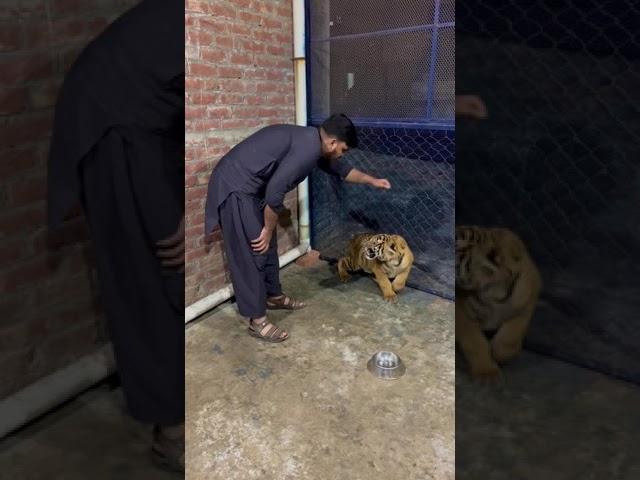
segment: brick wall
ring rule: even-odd
[[[220,157],[241,140],[260,127],[275,123],[294,123],[294,79],[292,55],[292,21],[291,0],[186,0],[186,7],[186,161],[185,186],[187,217],[186,301],[188,305],[220,288],[229,282],[220,239],[217,235],[209,252],[205,244],[203,235],[204,221],[204,204],[210,172]],[[288,194],[285,205],[292,210],[292,224],[287,228],[279,228],[279,249],[281,253],[298,245],[296,193]]]
[[[0,177],[3,181],[0,187],[0,366],[0,399],[89,352],[105,339],[102,317],[98,303],[86,226],[81,216],[69,221],[54,235],[45,228],[46,163],[55,101],[65,72],[88,41],[102,31],[112,20],[138,1],[132,0],[4,0],[0,5]]]

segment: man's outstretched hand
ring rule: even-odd
[[[371,186],[381,189],[388,189],[392,188],[390,182],[386,179],[380,179],[376,178],[371,181]]]
[[[455,117],[466,117],[478,119],[486,119],[488,115],[487,108],[482,99],[476,95],[456,95],[455,100]]]
[[[175,233],[168,237],[157,242],[156,245],[158,249],[156,253],[163,267],[176,268],[179,273],[183,273],[185,269],[185,225],[184,214]]]

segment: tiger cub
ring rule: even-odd
[[[380,234],[358,234],[350,240],[347,250],[347,255],[339,259],[337,267],[340,279],[345,283],[350,277],[349,272],[354,272],[362,270],[373,275],[386,301],[397,301],[397,293],[404,288],[414,260],[412,252],[404,238],[400,235]]]
[[[472,377],[479,380],[495,380],[501,375],[498,365],[515,357],[520,351],[542,287],[541,277],[523,242],[516,234],[507,229],[470,226],[457,226],[455,241],[456,267],[455,274],[455,286],[456,302],[455,309],[456,341],[468,362]],[[498,329],[490,342],[485,335],[484,331]]]

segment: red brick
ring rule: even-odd
[[[196,122],[192,128],[192,132],[207,132],[213,129],[219,129],[221,125],[221,119],[204,119]]]
[[[14,88],[10,88],[0,89],[0,115],[8,115],[23,112],[27,108],[29,95],[28,89],[24,87],[18,87]]]
[[[55,20],[51,22],[51,45],[63,45],[75,42],[86,40],[88,35],[94,35],[93,31],[87,29],[87,21],[80,18],[76,18]]]
[[[278,7],[276,8],[276,12],[277,16],[282,17],[289,19],[293,18],[292,17],[292,10],[290,6],[286,6],[284,7]]]
[[[9,187],[9,198],[11,206],[19,206],[35,202],[44,200],[46,195],[46,173],[42,171],[42,173],[34,177],[21,178],[12,182]]]
[[[54,63],[52,54],[48,53],[32,53],[30,54],[13,54],[0,57],[0,83],[4,85],[12,85],[34,80],[38,80],[51,77],[54,71]]]
[[[74,63],[82,51],[82,47],[75,46],[71,46],[63,49],[60,53],[60,57],[63,70],[66,73]]]
[[[51,133],[52,121],[52,112],[45,112],[41,113],[25,114],[19,116],[6,119],[6,124],[0,127],[0,145],[4,145],[10,147],[38,141],[48,137]]]
[[[80,301],[76,301],[71,305],[65,305],[55,309],[50,309],[46,314],[46,325],[48,330],[53,333],[63,330],[67,330],[80,323],[86,322],[87,318],[95,317],[97,313],[91,299],[80,299]]]
[[[2,365],[2,369],[0,369],[0,398],[3,398],[23,386],[33,357],[34,348],[32,346],[22,351],[3,352],[0,361]]]
[[[251,0],[233,0],[233,4],[236,9],[247,9],[251,7]]]
[[[187,31],[187,44],[190,45],[205,46],[211,44],[214,36],[210,33],[196,30],[197,31]]]
[[[222,121],[222,128],[234,129],[239,128],[247,128],[256,127],[261,124],[261,119],[255,118],[250,119],[230,119]]]
[[[218,76],[221,78],[241,78],[243,74],[243,69],[236,67],[225,67],[221,66],[218,70]]]
[[[35,205],[17,209],[13,209],[0,214],[0,225],[2,225],[2,230],[3,234],[8,236],[17,234],[24,235],[30,232],[33,232],[44,225],[45,217],[45,205]]]
[[[267,52],[272,55],[281,56],[285,55],[286,54],[288,49],[283,48],[285,47],[273,45],[269,45],[268,47],[267,45]]]
[[[265,99],[266,98],[262,95],[249,95],[245,96],[245,103],[249,105],[259,105],[264,103]]]
[[[238,17],[241,21],[249,24],[262,25],[263,21],[263,17],[259,15],[256,15],[252,13],[242,12],[240,12],[238,16]]]
[[[64,222],[59,226],[53,229],[45,229],[36,236],[33,241],[33,247],[35,251],[42,251],[47,250],[54,251],[72,245],[87,242],[90,237],[88,225],[84,217],[77,217]]]
[[[209,13],[210,13],[217,17],[230,18],[236,18],[236,10],[230,6],[218,3],[211,4]]]
[[[267,28],[280,30],[284,27],[282,22],[278,20],[274,20],[267,18],[266,18],[264,22],[264,24]]]
[[[98,343],[98,334],[95,322],[86,322],[71,329],[60,333],[54,336],[49,336],[39,347],[37,353],[38,357],[38,361],[47,362],[53,362],[58,368],[92,351]]]
[[[0,175],[6,183],[14,176],[23,176],[27,171],[32,169],[38,165],[42,164],[49,150],[48,144],[32,145],[24,147],[11,148],[0,152]]]
[[[104,0],[51,0],[51,13],[55,16],[63,16],[80,12],[85,12],[97,9],[104,5]]]
[[[0,350],[5,352],[22,350],[28,346],[41,341],[47,332],[46,320],[42,317],[30,318],[23,317],[20,322],[10,327],[0,330]]]
[[[187,103],[191,105],[209,105],[217,103],[219,96],[218,94],[209,93],[203,92],[199,92],[194,94],[188,95]]]
[[[208,48],[202,48],[201,51],[201,59],[204,61],[216,64],[220,64],[227,56],[224,51],[217,48],[210,49]]]
[[[92,299],[94,302],[94,286],[88,280],[87,273],[83,272],[74,276],[60,274],[52,275],[45,284],[41,283],[41,287],[35,292],[35,303],[39,305],[44,304],[52,305],[59,304],[57,305],[68,303],[70,299]]]
[[[233,38],[226,36],[216,36],[215,39],[214,45],[225,48],[232,48],[234,43]]]
[[[223,20],[218,18],[210,17],[199,17],[199,24],[200,28],[208,32],[215,34],[225,33],[227,30],[229,25],[228,20]]]
[[[245,101],[245,95],[233,93],[229,93],[227,94],[220,94],[218,97],[220,104],[231,105],[243,104]]]
[[[31,86],[31,107],[34,109],[40,109],[51,108],[56,104],[61,84],[61,79],[45,83]]]
[[[0,52],[7,52],[19,50],[22,45],[22,35],[20,25],[6,21],[2,21],[0,24]]]
[[[246,69],[244,74],[245,78],[252,80],[263,80],[267,78],[266,76],[266,72],[264,69],[258,68],[252,68],[250,69]]]
[[[251,36],[253,33],[252,29],[244,25],[233,24],[229,26],[229,29],[230,33],[236,35],[240,35]]]
[[[33,49],[50,46],[51,44],[51,37],[50,22],[47,20],[36,19],[25,23],[23,28],[24,42],[24,49]]]
[[[47,12],[46,7],[46,0],[15,0],[12,2],[0,2],[0,19],[14,21],[18,18],[22,18],[41,17],[46,16]]]
[[[266,75],[265,75],[268,80],[271,80],[284,81],[288,73],[286,70],[278,69],[269,69],[265,70]]]
[[[254,32],[253,37],[254,40],[268,44],[269,44],[274,41],[273,40],[273,34],[265,31],[262,30]]]
[[[200,200],[206,197],[206,193],[207,189],[204,187],[200,186],[198,187],[194,187],[190,189],[186,192],[185,199],[186,201],[199,200]]]
[[[211,4],[207,1],[195,0],[185,0],[185,8],[186,12],[191,13],[191,12],[198,13],[210,13]]]
[[[204,80],[198,78],[188,77],[187,77],[185,81],[185,88],[186,92],[190,92],[196,90],[202,90],[204,86]]]
[[[94,38],[98,36],[111,22],[108,18],[101,16],[97,16],[99,17],[94,18],[87,22],[85,27],[87,38]]]
[[[242,65],[248,65],[253,63],[253,59],[252,55],[240,53],[232,53],[230,56],[229,60],[231,64]]]
[[[38,257],[25,262],[20,262],[20,264],[12,266],[12,270],[7,272],[3,275],[4,284],[3,291],[11,293],[36,281],[40,281],[45,277],[54,272],[46,257]]]
[[[217,75],[217,67],[210,65],[203,64],[197,63],[190,63],[187,74],[193,76],[210,77]]]
[[[185,106],[185,119],[188,120],[203,118],[206,114],[206,110],[205,106],[196,106],[198,107],[190,106]]]

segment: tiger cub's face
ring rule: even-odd
[[[489,230],[481,231],[456,228],[456,286],[462,290],[473,291],[485,291],[492,289],[508,288],[517,276],[520,258],[517,253]]]
[[[381,262],[394,266],[400,266],[408,248],[408,246],[404,238],[398,235],[375,235],[364,246],[365,256],[368,260],[372,260],[376,259]]]

